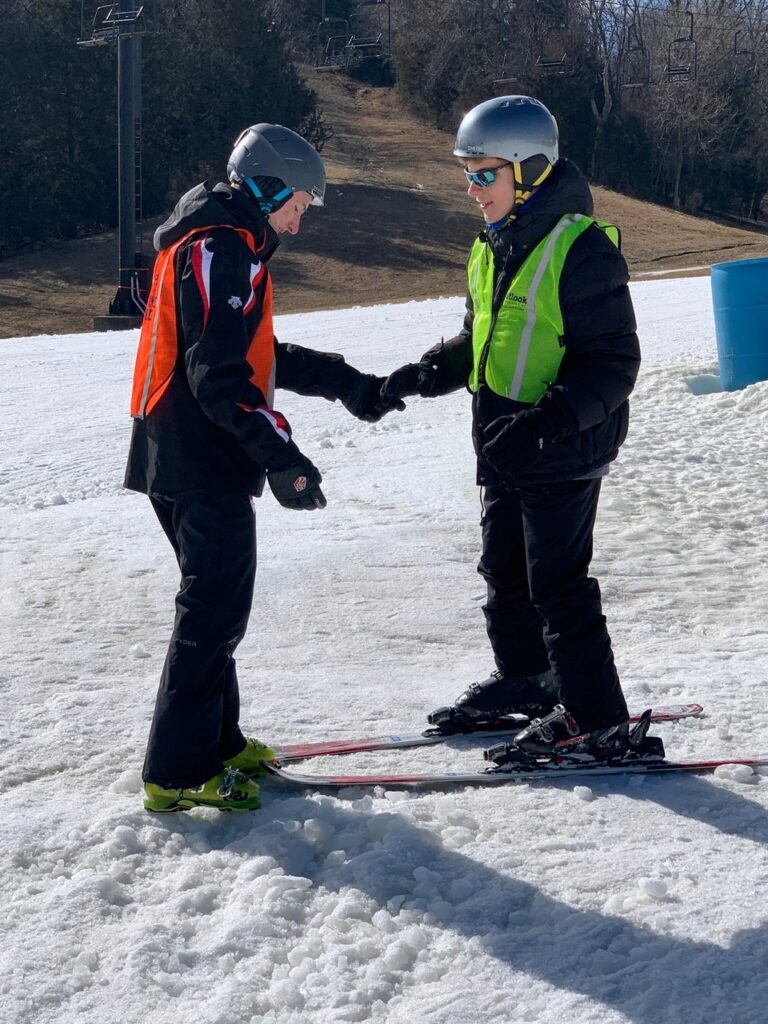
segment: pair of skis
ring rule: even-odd
[[[308,758],[364,752],[418,747],[442,743],[467,733],[444,734],[436,730],[427,730],[421,734],[383,736],[286,744],[278,747],[276,763],[265,765],[270,774],[286,783],[309,788],[342,788],[351,786],[418,787],[436,787],[446,785],[490,785],[521,781],[579,776],[586,778],[596,776],[680,772],[708,772],[724,765],[747,765],[753,768],[768,764],[768,759],[736,758],[682,761],[656,760],[630,760],[619,762],[589,762],[555,761],[542,764],[493,766],[480,771],[409,774],[369,773],[363,775],[302,773],[286,766]],[[703,709],[698,703],[657,707],[652,714],[652,722],[675,721],[700,714]],[[523,728],[528,720],[523,715],[500,719],[477,730],[484,737],[509,736]],[[632,713],[631,722],[639,721],[641,713]]]

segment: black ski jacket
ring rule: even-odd
[[[154,239],[157,251],[167,248],[195,229],[201,230],[179,247],[175,260],[178,358],[170,385],[147,417],[134,421],[124,486],[154,496],[171,496],[191,490],[206,489],[259,495],[263,489],[266,469],[282,469],[296,460],[297,450],[286,420],[267,406],[267,397],[253,383],[246,353],[263,316],[268,272],[256,273],[278,247],[278,237],[254,201],[224,183],[211,188],[207,182],[193,188],[181,198],[168,220],[158,228]],[[361,375],[339,355],[275,341],[275,387],[332,400],[346,398]],[[250,231],[258,243],[256,257],[242,237],[228,226]],[[205,247],[206,271],[200,269],[200,243]],[[261,415],[255,410],[271,412],[274,416]]]
[[[568,254],[561,278],[560,298],[565,324],[565,354],[555,381],[540,402],[555,423],[557,442],[544,447],[535,466],[526,469],[524,478],[499,477],[482,457],[483,430],[495,419],[530,407],[525,404],[496,394],[483,382],[473,397],[473,438],[478,458],[478,484],[506,487],[595,476],[614,459],[627,434],[630,396],[639,370],[640,352],[633,307],[628,287],[628,268],[619,250],[599,227],[592,225],[576,240]],[[514,220],[497,232],[487,230],[480,234],[490,242],[494,255],[496,277],[494,307],[501,304],[512,277],[527,256],[565,214],[580,213],[593,216],[593,198],[585,178],[573,163],[561,158],[548,179]],[[439,380],[437,393],[446,393],[466,385],[473,365],[472,330],[474,311],[469,295],[463,328],[456,337],[431,349],[423,358],[437,367]]]

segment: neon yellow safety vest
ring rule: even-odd
[[[477,392],[481,379],[496,393],[524,403],[535,403],[556,378],[564,353],[564,320],[560,304],[560,278],[569,250],[578,237],[594,223],[602,228],[618,248],[621,235],[616,227],[582,214],[569,214],[564,216],[527,257],[512,279],[497,314],[492,313],[495,280],[493,253],[489,243],[478,237],[468,260],[469,293],[473,304],[473,367],[469,381],[470,391]]]

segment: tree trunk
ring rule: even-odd
[[[680,188],[684,159],[683,131],[682,122],[678,120],[677,130],[675,164],[675,175],[673,201],[673,206],[678,211],[681,207]]]

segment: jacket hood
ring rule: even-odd
[[[219,183],[212,187],[206,181],[193,187],[179,199],[173,211],[166,221],[158,227],[154,235],[154,247],[158,251],[168,248],[189,232],[198,228],[204,229],[213,225],[222,225],[245,229],[253,233],[261,260],[269,259],[280,241],[264,215],[253,201],[228,184]]]
[[[485,232],[497,259],[506,255],[510,248],[518,251],[532,248],[551,231],[563,215],[577,213],[592,216],[594,212],[594,203],[587,180],[577,166],[568,159],[562,158],[556,164],[551,175],[520,209],[515,220],[509,222],[497,231],[491,229]]]

